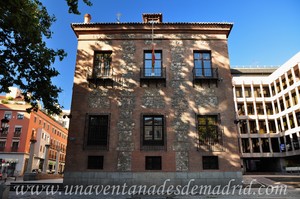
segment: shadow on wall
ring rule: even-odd
[[[238,144],[236,128],[234,121],[235,117],[234,108],[231,76],[228,56],[227,41],[223,39],[204,42],[195,40],[181,40],[181,36],[174,35],[171,41],[161,41],[156,44],[156,49],[163,49],[163,64],[167,69],[167,86],[163,87],[157,88],[159,95],[163,99],[165,106],[172,110],[164,110],[168,115],[170,126],[168,130],[168,135],[174,138],[181,150],[197,152],[201,154],[207,154],[218,155],[222,157],[222,161],[225,161],[234,168],[240,168],[240,158],[238,152]],[[69,142],[68,147],[68,151],[82,150],[84,130],[85,118],[86,112],[106,112],[110,111],[89,106],[89,97],[92,93],[99,92],[99,96],[107,99],[109,109],[115,108],[121,102],[119,93],[124,92],[134,92],[139,93],[143,96],[146,92],[155,93],[152,88],[140,88],[140,69],[143,65],[143,52],[137,48],[134,40],[124,40],[123,43],[115,40],[99,41],[94,45],[83,46],[78,49],[73,90],[72,109],[72,118],[70,126],[69,137],[75,139]],[[223,153],[217,152],[213,152],[207,149],[199,147],[198,137],[196,115],[210,115],[212,114],[219,115],[219,126],[222,131]],[[99,50],[112,51],[112,65],[116,76],[121,82],[115,82],[113,88],[100,86],[92,89],[90,84],[87,80],[88,75],[93,69],[94,52]],[[218,67],[219,79],[217,85],[204,83],[201,85],[193,85],[193,76],[192,72],[194,65],[193,56],[194,50],[206,50],[211,52],[212,62],[212,67]],[[85,163],[81,163],[76,153],[67,153],[67,169],[72,170],[71,164],[80,164],[85,171]],[[136,104],[134,110],[143,104],[142,99],[136,99]],[[133,132],[140,132],[139,125],[136,120]],[[194,143],[192,146],[188,145],[186,149],[182,144]],[[150,108],[149,111],[156,111],[157,109]],[[137,133],[133,133],[133,137],[138,136]],[[147,46],[145,41],[143,49]],[[176,146],[171,148],[176,151]],[[169,47],[166,50],[167,42]],[[188,49],[183,46],[190,46]],[[95,104],[103,103],[100,101]]]

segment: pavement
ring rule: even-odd
[[[26,182],[35,183],[63,183],[63,178],[49,179],[38,180],[32,181],[25,181],[23,180],[23,176],[18,176],[17,178],[16,176],[16,181],[14,177],[8,177],[8,178],[5,184],[10,185],[12,183],[19,183],[23,182],[28,183]],[[3,181],[4,180],[0,181],[3,182]]]
[[[231,187],[227,189],[215,187],[208,193],[198,193],[194,195],[187,195],[185,191],[179,195],[174,192],[172,195],[138,195],[118,194],[112,195],[92,192],[90,190],[84,190],[80,193],[75,194],[64,190],[60,190],[55,192],[39,191],[28,191],[24,192],[10,191],[9,194],[8,199],[14,199],[18,198],[23,199],[37,199],[41,198],[46,199],[67,199],[71,198],[77,199],[81,198],[90,199],[127,199],[131,198],[136,199],[148,199],[153,198],[158,199],[162,198],[187,199],[206,198],[239,199],[259,198],[266,199],[276,199],[274,198],[283,199],[300,199],[300,175],[244,175],[243,178],[244,187]],[[18,177],[15,182],[13,178],[7,180],[6,185],[17,183],[50,184],[58,184],[62,185],[64,179],[52,179],[33,181],[23,181],[22,177]]]

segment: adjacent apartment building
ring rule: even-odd
[[[30,143],[31,139],[36,140],[34,147],[33,165],[30,171],[33,169],[39,169],[42,171],[51,170],[61,172],[64,170],[66,151],[68,132],[68,130],[56,121],[42,111],[32,112],[29,113],[25,110],[31,106],[26,104],[23,100],[20,90],[16,88],[10,88],[11,92],[5,96],[0,96],[0,119],[6,118],[8,121],[8,127],[4,128],[1,128],[0,137],[0,172],[7,171],[9,175],[23,175],[27,170],[27,166],[29,161],[30,147]]]
[[[234,92],[234,98],[236,114],[236,123],[238,127],[239,137],[239,142],[243,168],[247,172],[255,171],[266,172],[285,172],[287,167],[300,166],[300,149],[299,145],[300,137],[300,106],[299,102],[300,84],[299,80],[300,76],[299,72],[300,66],[300,52],[293,57],[281,66],[277,68],[242,68],[232,69]]]
[[[91,23],[91,16],[87,14],[83,23],[73,23],[71,26],[78,40],[78,44],[71,110],[71,117],[64,180],[64,184],[79,184],[83,185],[98,184],[142,184],[147,185],[162,184],[166,179],[170,179],[172,184],[185,184],[191,179],[195,179],[196,184],[226,184],[232,179],[241,180],[241,169],[238,145],[237,129],[234,123],[235,118],[232,85],[228,54],[227,40],[233,25],[232,23],[205,22],[185,23],[162,22],[163,14],[143,14],[143,22],[113,23]]]

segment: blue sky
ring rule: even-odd
[[[163,13],[163,22],[233,22],[234,25],[228,40],[229,55],[231,66],[252,65],[268,65],[276,66],[281,65],[300,50],[300,0],[184,0],[91,0],[94,6],[88,7],[80,1],[79,8],[81,15],[69,14],[67,5],[65,0],[42,0],[49,13],[56,16],[57,20],[52,26],[51,30],[54,32],[52,39],[47,41],[49,47],[56,49],[63,48],[69,55],[61,62],[57,61],[54,66],[60,73],[59,77],[53,79],[54,84],[62,88],[63,90],[59,97],[59,102],[66,109],[70,109],[77,45],[77,39],[71,28],[70,24],[73,23],[83,22],[83,17],[86,12],[92,15],[92,22],[116,22],[117,13],[121,13],[120,22],[142,22],[142,13]]]

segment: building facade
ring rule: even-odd
[[[34,169],[40,169],[42,172],[46,160],[47,162],[46,170],[55,170],[57,164],[59,166],[57,171],[61,172],[64,170],[67,142],[68,130],[56,121],[42,111],[32,112],[29,113],[25,110],[31,106],[27,104],[22,100],[22,95],[14,96],[13,92],[6,96],[2,96],[0,106],[0,118],[8,118],[8,128],[4,130],[1,128],[0,139],[0,147],[1,171],[6,170],[9,175],[22,175],[26,172],[29,159],[30,149],[30,141],[33,137],[36,141],[34,145],[34,155],[32,167],[30,171]],[[50,145],[48,151],[48,159],[46,157],[47,145]],[[11,90],[15,91],[17,89],[14,88]]]
[[[233,79],[235,108],[237,117],[236,122],[239,133],[239,142],[243,167],[246,172],[256,171],[265,172],[284,172],[286,167],[300,166],[300,150],[299,145],[300,137],[299,133],[300,129],[300,115],[299,92],[300,87],[299,74],[300,52],[288,61],[278,68],[260,68],[236,69],[232,70]]]
[[[144,14],[142,23],[137,22],[127,23],[90,23],[91,15],[85,15],[85,22],[72,24],[72,28],[77,36],[78,44],[71,110],[71,116],[64,183],[85,185],[96,184],[142,184],[147,185],[162,184],[166,179],[170,179],[172,184],[185,184],[191,179],[195,179],[195,183],[210,184],[227,184],[230,179],[241,180],[240,159],[238,149],[238,141],[236,132],[232,86],[228,54],[227,39],[232,27],[232,23],[163,23],[161,14]]]

